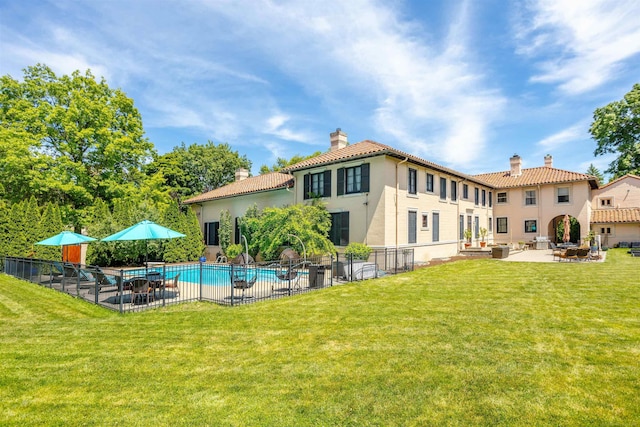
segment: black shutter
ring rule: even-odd
[[[344,194],[345,188],[345,169],[340,167],[337,171],[337,195],[339,196]]]
[[[331,197],[331,172],[332,171],[328,170],[324,172],[324,186],[323,197]]]
[[[306,174],[305,176],[304,174],[304,180],[303,195],[303,199],[305,200],[309,198],[310,188],[310,174]]]
[[[366,163],[361,165],[361,192],[363,192],[367,193],[370,191],[369,178],[370,174],[369,169],[370,164]]]
[[[209,224],[211,223],[204,223],[204,231],[205,245],[209,245],[211,244],[209,241]]]
[[[234,243],[238,244],[242,243],[240,241],[240,230],[239,221],[240,217],[236,217],[235,220],[235,241]]]

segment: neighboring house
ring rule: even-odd
[[[339,129],[331,134],[331,146],[328,152],[285,168],[281,172],[244,179],[185,201],[194,206],[205,231],[208,258],[220,251],[211,228],[215,229],[221,210],[228,209],[236,223],[248,207],[256,203],[258,208],[308,202],[313,198],[320,198],[326,205],[332,219],[330,238],[339,250],[351,242],[361,242],[378,249],[394,249],[413,248],[417,261],[454,255],[458,252],[465,228],[473,229],[473,241],[479,241],[479,229],[483,227],[489,230],[488,241],[492,238],[493,188],[481,180],[376,142],[366,140],[348,146],[346,134]],[[239,243],[237,232],[234,242]]]
[[[640,177],[633,175],[625,175],[593,191],[592,198],[591,228],[595,233],[600,235],[602,245],[612,247],[621,242],[629,242],[640,241]]]
[[[476,175],[475,178],[486,182],[495,187],[496,199],[494,208],[495,222],[495,243],[528,242],[538,238],[547,238],[552,241],[557,241],[557,229],[565,215],[576,218],[580,227],[578,240],[587,235],[590,229],[591,211],[591,192],[598,187],[597,179],[590,175],[553,168],[551,155],[545,156],[545,166],[522,169],[522,159],[517,154],[510,158],[510,170],[506,171]]]

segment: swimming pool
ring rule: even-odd
[[[231,265],[209,264],[202,264],[202,284],[206,286],[230,286],[231,282],[230,277]],[[164,270],[166,275],[166,280],[172,279],[178,274],[180,274],[179,281],[199,284],[201,271],[199,264],[190,265],[166,266]],[[257,274],[257,280],[282,282],[276,276],[276,271],[285,271],[277,268],[263,268],[258,267],[249,269],[249,274],[253,275],[254,270]],[[127,277],[143,275],[147,272],[156,272],[162,274],[164,268],[160,267],[154,267],[147,270],[144,269],[130,270],[126,272]],[[307,272],[299,272],[303,275]]]

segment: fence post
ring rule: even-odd
[[[120,280],[118,281],[118,285],[120,297],[119,304],[120,314],[124,313],[124,306],[123,301],[124,297],[123,293],[124,289],[124,272],[121,268],[120,273]]]
[[[167,281],[166,272],[166,264],[163,264],[162,279],[163,277],[162,284],[162,290],[161,288],[162,294],[162,304],[163,308],[166,304],[165,291],[166,279]],[[154,292],[155,294],[155,289]]]
[[[203,289],[203,268],[204,264],[201,260],[200,264],[199,279],[199,291],[198,300],[201,301],[202,301]],[[232,288],[233,290],[233,285]]]

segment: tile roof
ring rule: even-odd
[[[266,174],[251,177],[238,181],[233,182],[229,184],[191,198],[183,202],[186,204],[198,203],[217,199],[278,189],[291,188],[294,184],[294,179],[291,175],[279,172],[274,172]]]
[[[486,182],[498,188],[507,188],[549,184],[563,183],[585,181],[589,181],[592,188],[596,188],[597,184],[597,180],[594,176],[543,166],[542,167],[526,168],[521,170],[521,175],[512,177],[510,171],[498,172],[474,175],[475,178]]]
[[[640,208],[610,208],[608,209],[602,209],[592,210],[591,217],[591,223],[640,223]]]
[[[348,145],[341,149],[327,152],[315,157],[308,159],[282,169],[283,172],[290,171],[299,171],[316,167],[375,156],[386,155],[400,159],[408,158],[412,162],[419,165],[424,166],[462,178],[477,182],[484,185],[488,184],[475,177],[445,167],[393,148],[384,144],[369,140],[365,140],[360,142]]]
[[[622,180],[629,178],[640,180],[640,177],[636,175],[630,174],[626,174],[610,182],[599,187],[601,189],[612,185]]]

